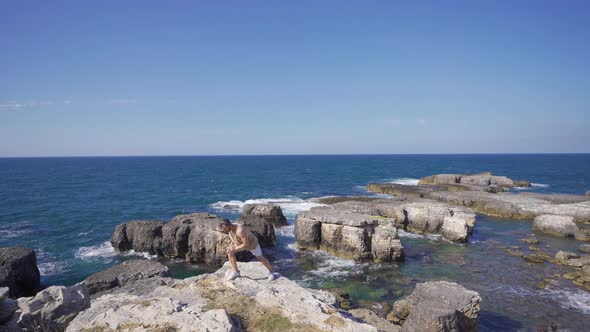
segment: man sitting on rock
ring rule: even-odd
[[[237,266],[236,253],[245,250],[250,251],[256,258],[262,262],[265,267],[269,270],[268,280],[271,281],[277,278],[276,277],[268,260],[263,255],[257,238],[249,229],[242,225],[238,224],[232,224],[229,220],[225,219],[220,225],[220,230],[224,233],[229,235],[232,244],[227,249],[227,254],[233,270],[227,277],[227,280],[233,280],[236,278],[241,276]]]

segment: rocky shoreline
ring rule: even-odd
[[[92,275],[74,286],[52,286],[42,291],[34,250],[18,247],[0,248],[0,331],[296,331],[476,331],[481,298],[478,293],[446,281],[419,283],[410,295],[390,305],[392,309],[383,316],[369,310],[349,307],[340,294],[304,288],[283,276],[274,282],[266,282],[264,268],[246,252],[238,257],[243,277],[230,282],[223,280],[228,267],[225,251],[229,243],[226,235],[219,231],[219,222],[226,220],[210,213],[191,213],[177,216],[170,220],[135,220],[118,225],[110,241],[117,252],[134,250],[164,258],[181,259],[189,263],[202,263],[220,267],[216,272],[184,279],[173,279],[166,266],[151,260],[131,260]],[[294,235],[297,248],[303,250],[322,250],[343,258],[372,263],[403,261],[406,253],[398,233],[403,232],[437,236],[453,243],[467,243],[476,225],[476,214],[480,213],[503,218],[533,221],[533,231],[583,241],[590,241],[590,195],[578,195],[515,193],[505,191],[517,187],[530,186],[529,181],[518,181],[488,173],[475,174],[438,174],[421,179],[417,185],[377,183],[367,185],[367,190],[391,196],[386,198],[361,196],[320,198],[314,201],[323,205],[299,213],[295,218]],[[588,245],[580,246],[580,253],[560,252],[553,256],[534,246],[536,239],[529,238],[529,255],[518,248],[506,248],[507,255],[521,257],[530,264],[551,263],[571,267],[572,271],[558,277],[570,280],[578,287],[590,291],[590,258]],[[247,225],[255,234],[264,248],[276,245],[275,229],[288,225],[279,205],[271,204],[246,204],[237,222]]]
[[[419,284],[411,295],[393,304],[394,311],[385,319],[365,309],[343,310],[337,296],[327,291],[307,289],[284,277],[270,282],[266,279],[266,270],[260,262],[240,262],[242,277],[229,282],[224,278],[231,268],[227,262],[216,272],[183,279],[174,279],[169,276],[167,267],[156,261],[142,260],[131,260],[90,276],[74,286],[51,286],[31,297],[9,298],[9,287],[0,288],[0,331],[74,331],[78,332],[105,331],[349,331],[416,331],[444,331],[450,330],[477,331],[477,317],[481,299],[478,294],[454,283],[434,282]]]

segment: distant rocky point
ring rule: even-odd
[[[586,195],[552,194],[502,192],[507,188],[511,188],[526,185],[527,181],[517,181],[501,176],[494,176],[491,172],[476,174],[442,174],[434,175],[421,179],[417,185],[405,185],[390,183],[372,183],[366,186],[368,191],[396,196],[422,198],[434,200],[454,205],[469,207],[476,212],[502,218],[531,220],[540,215],[553,215],[572,216],[577,223],[590,222],[590,198]]]

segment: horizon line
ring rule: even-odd
[[[482,153],[475,153],[467,152],[465,153],[355,153],[313,154],[192,154],[170,155],[71,155],[49,156],[0,156],[0,159],[16,159],[20,158],[24,159],[43,158],[120,158],[143,157],[260,157],[283,156],[387,156],[426,155],[579,155],[590,154],[590,152],[504,152]]]

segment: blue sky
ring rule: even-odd
[[[590,152],[590,4],[581,1],[346,1],[0,1],[0,156],[170,155],[237,154],[441,153]]]

